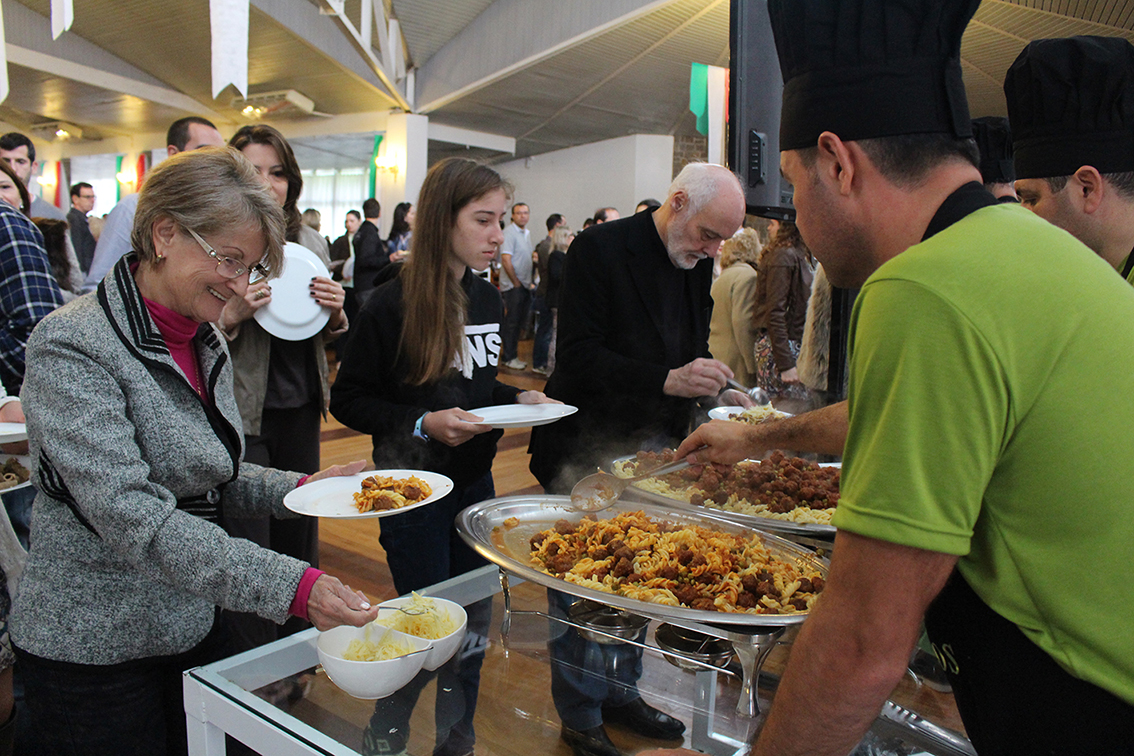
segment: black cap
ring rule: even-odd
[[[990,116],[972,120],[973,135],[980,152],[980,167],[983,184],[1003,183],[1012,183],[1015,179],[1012,138],[1008,118]]]
[[[779,149],[790,150],[814,146],[823,131],[832,131],[845,141],[919,133],[949,133],[961,138],[972,134],[960,63],[960,43],[965,28],[981,0],[769,0],[769,12],[784,81]]]
[[[1013,135],[1017,178],[1039,178],[1071,175],[1083,165],[1090,165],[1103,174],[1134,171],[1134,46],[1124,39],[1113,37],[1081,36],[1071,38],[1036,40],[1026,46],[1007,72],[1004,88]]]

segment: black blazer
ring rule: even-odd
[[[376,225],[366,219],[360,226],[352,241],[355,254],[354,277],[354,286],[359,302],[363,302],[375,287],[375,282],[378,274],[390,261]]]
[[[345,261],[349,258],[353,250],[352,244],[347,234],[343,234],[332,242],[330,246],[330,259],[332,262],[340,260]],[[333,280],[338,281],[342,281],[342,266],[338,266],[332,273]]]
[[[645,212],[616,221],[597,225],[578,235],[568,253],[560,297],[555,370],[546,387],[547,395],[578,407],[580,412],[555,423],[532,429],[531,469],[546,489],[560,491],[610,458],[681,439],[689,431],[696,400],[665,396],[662,391],[669,370],[709,355],[708,337],[712,303],[710,292],[713,260],[703,260],[691,271],[681,271],[673,265],[656,230],[651,213]],[[666,312],[683,305],[668,298],[667,292],[682,291],[685,317],[667,334]],[[555,481],[562,470],[565,479]]]

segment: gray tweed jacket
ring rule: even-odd
[[[283,622],[306,564],[242,540],[230,538],[216,523],[221,509],[239,516],[287,515],[281,500],[301,476],[242,463],[241,419],[233,396],[231,362],[223,341],[211,325],[202,325],[194,342],[213,403],[201,401],[171,356],[146,309],[129,268],[135,256],[124,257],[93,294],[82,297],[43,319],[28,341],[26,377],[22,393],[38,495],[33,508],[33,544],[11,615],[10,628],[14,645],[35,655],[60,661],[102,665],[186,651],[207,636],[217,605]]]

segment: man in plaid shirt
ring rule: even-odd
[[[4,202],[0,202],[0,380],[10,396],[18,396],[25,372],[25,352],[27,340],[34,326],[49,313],[63,304],[62,294],[50,268],[41,233],[20,211]]]

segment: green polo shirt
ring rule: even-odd
[[[892,542],[960,556],[958,568],[979,596],[994,610],[1011,621],[1069,672],[1134,702],[1134,432],[1134,290],[1112,268],[1074,238],[1018,206],[995,205],[977,211],[882,265],[865,283],[852,315],[849,419],[840,504],[833,522],[841,529]]]

